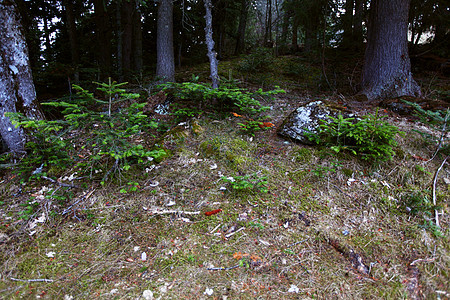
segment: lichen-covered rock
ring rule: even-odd
[[[315,101],[299,107],[287,117],[278,130],[278,134],[284,137],[290,138],[304,144],[310,145],[314,144],[304,134],[311,132],[316,133],[320,124],[320,120],[329,120],[329,116],[336,117],[341,113],[346,117],[352,116],[342,107],[321,101]]]

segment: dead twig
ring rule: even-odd
[[[93,193],[95,190],[94,188],[93,190],[87,193],[83,196],[78,199],[75,203],[71,205],[62,212],[61,215],[64,215],[71,211],[73,207],[77,205],[77,204],[83,200],[87,200]]]
[[[193,211],[195,212],[176,210],[164,210],[160,208],[154,208],[148,212],[150,212],[152,214],[160,215],[165,214],[179,214],[192,215],[196,215],[200,214],[200,211]]]
[[[9,279],[13,281],[28,282],[52,282],[55,280],[49,279],[19,279],[11,277]]]
[[[443,161],[439,167],[436,171],[433,178],[432,193],[433,205],[436,206],[436,186],[438,175],[440,171],[445,164],[447,160],[450,156],[447,156]],[[439,214],[437,209],[435,209],[435,218],[436,226],[440,228],[439,222],[439,218],[438,216]]]
[[[207,270],[213,270],[211,271],[221,270],[221,271],[223,270],[227,271],[225,270],[229,270],[234,269],[239,267],[239,265],[234,265],[236,266],[228,267],[217,267],[207,268]]]

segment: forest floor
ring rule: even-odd
[[[263,72],[241,77],[242,82],[252,79],[252,87],[280,85],[287,92],[264,104],[272,107],[266,113],[275,127],[256,132],[255,136],[244,135],[239,129],[240,119],[229,115],[217,119],[206,113],[179,126],[177,133],[164,137],[174,150],[174,155],[123,182],[102,186],[96,182],[71,182],[83,188],[68,188],[46,180],[20,183],[12,172],[2,172],[0,182],[0,298],[87,299],[362,299],[450,299],[450,240],[449,229],[450,169],[448,163],[440,170],[436,187],[441,229],[434,227],[434,211],[430,205],[433,178],[443,159],[440,155],[429,161],[436,147],[413,130],[433,132],[427,125],[387,111],[383,112],[390,123],[400,128],[406,135],[396,137],[395,156],[390,161],[375,165],[347,153],[335,153],[329,149],[302,145],[279,137],[275,131],[286,116],[300,104],[321,98],[346,104],[346,97],[331,90],[323,92],[317,82],[321,76],[320,63],[314,68],[306,59],[294,57],[277,61],[282,69],[288,68],[289,77]],[[448,78],[425,75],[417,78],[430,97],[442,97],[449,85]],[[207,65],[181,71],[177,76],[190,78],[192,74],[206,77]],[[221,64],[221,74],[226,77],[237,76],[230,61]],[[254,186],[236,190],[223,176]],[[351,82],[358,78],[350,69],[345,80],[350,94],[353,88]],[[138,182],[137,190],[120,193],[128,181]],[[360,114],[373,113],[376,108],[356,107]],[[67,170],[61,177],[73,175],[73,170]]]

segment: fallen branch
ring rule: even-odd
[[[13,281],[28,282],[51,282],[55,281],[51,279],[24,279],[26,280],[22,279],[19,279],[11,277],[9,279]]]
[[[152,214],[160,215],[165,214],[181,214],[192,215],[196,215],[200,214],[200,211],[191,212],[189,211],[171,210],[161,210],[161,208],[153,208],[155,209],[148,211]]]
[[[438,175],[440,171],[445,164],[447,160],[450,156],[447,156],[443,161],[439,167],[436,171],[433,178],[432,192],[433,204],[436,208],[436,186]],[[436,226],[440,228],[439,221],[439,214],[437,209],[435,209],[435,218]]]
[[[245,229],[245,227],[241,227],[241,228],[235,231],[225,235],[225,238],[228,238],[237,233]]]
[[[63,215],[67,214],[71,209],[81,201],[84,200],[88,199],[92,194],[95,190],[94,188],[93,190],[87,193],[79,199],[73,204],[71,205],[67,208],[61,213]]]
[[[217,267],[207,268],[207,270],[214,270],[212,271],[219,270],[226,270],[224,271],[234,269],[239,267],[239,265],[234,265],[236,266],[228,267]]]

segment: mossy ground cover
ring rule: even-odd
[[[441,171],[437,186],[437,197],[441,212],[439,232],[433,225],[433,216],[424,198],[430,197],[432,178],[441,161],[439,157],[427,162],[435,149],[412,130],[421,125],[393,115],[387,120],[407,133],[397,137],[398,145],[391,161],[375,165],[346,153],[336,153],[324,148],[303,146],[277,137],[275,128],[257,132],[254,136],[243,135],[237,124],[242,121],[231,115],[219,118],[204,113],[196,119],[192,119],[160,142],[170,144],[172,155],[150,168],[129,174],[121,180],[104,186],[81,179],[73,181],[79,188],[69,188],[43,179],[22,184],[10,173],[2,173],[0,193],[0,297],[7,299],[35,298],[52,299],[143,299],[151,294],[156,299],[295,299],[407,299],[417,297],[442,300],[450,296],[449,277],[450,262],[448,201],[450,197],[448,164]],[[276,125],[298,104],[315,98],[285,87],[288,93],[265,105],[273,106],[266,113]],[[254,183],[265,177],[267,191],[256,188],[235,189],[225,178],[251,178]],[[136,191],[129,189],[128,182],[138,183]],[[325,96],[338,102],[343,98],[330,94]],[[292,80],[290,72],[283,80]],[[70,176],[71,169],[60,176]]]

